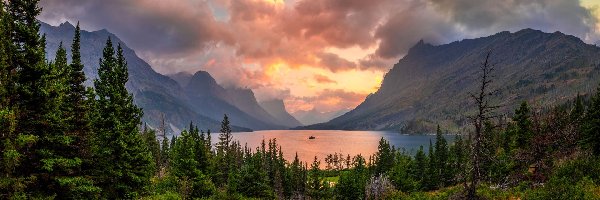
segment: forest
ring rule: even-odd
[[[99,78],[93,82],[94,88],[84,86],[85,77],[81,61],[79,24],[75,30],[70,61],[62,44],[56,51],[56,57],[50,61],[45,59],[45,36],[39,34],[39,23],[35,17],[41,12],[36,0],[12,0],[0,2],[0,199],[520,199],[600,199],[600,89],[592,94],[579,95],[569,103],[550,106],[531,106],[525,101],[512,113],[505,115],[494,112],[498,106],[491,99],[495,91],[492,87],[494,66],[487,62],[492,53],[481,63],[480,88],[471,95],[476,108],[471,118],[473,132],[459,134],[451,144],[442,137],[443,128],[438,126],[436,139],[413,155],[401,147],[393,147],[383,138],[379,143],[378,152],[373,155],[342,155],[334,152],[325,158],[315,158],[312,163],[284,159],[282,150],[275,139],[264,141],[260,147],[252,149],[232,139],[230,120],[224,115],[218,138],[211,138],[210,130],[203,131],[192,123],[176,137],[168,138],[164,127],[152,129],[142,123],[143,110],[134,104],[132,95],[124,88],[128,78],[127,64],[120,44],[113,44],[109,37],[98,65]]]

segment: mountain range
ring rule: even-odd
[[[120,43],[123,48],[125,57],[128,63],[130,77],[125,87],[133,94],[135,104],[144,109],[143,121],[152,127],[159,127],[164,119],[168,129],[173,133],[177,133],[192,122],[202,129],[210,129],[215,131],[220,129],[220,123],[224,114],[228,115],[235,131],[245,131],[269,129],[285,129],[301,125],[288,113],[286,118],[279,118],[288,111],[281,107],[272,115],[260,106],[251,90],[238,88],[226,89],[220,86],[208,72],[200,71],[192,75],[168,76],[155,72],[149,64],[137,56],[135,52],[115,35],[103,29],[96,31],[81,31],[81,47],[82,61],[85,66],[84,71],[87,78],[86,85],[91,87],[94,79],[98,77],[97,72],[98,62],[108,36],[112,39],[114,44]],[[40,32],[46,35],[47,60],[53,60],[57,49],[61,41],[69,54],[75,27],[68,22],[63,23],[58,26],[52,26],[42,22]]]
[[[515,32],[501,32],[490,36],[473,39],[467,39],[442,45],[431,45],[421,40],[409,50],[407,54],[386,74],[379,90],[369,96],[354,109],[330,121],[300,128],[307,129],[379,130],[392,130],[407,133],[433,131],[438,124],[453,131],[459,131],[468,125],[467,117],[474,112],[474,105],[469,96],[469,92],[476,92],[478,85],[479,67],[488,52],[491,52],[491,62],[494,67],[492,88],[498,90],[498,94],[493,97],[492,103],[501,106],[497,113],[511,113],[522,100],[539,107],[564,103],[572,99],[578,94],[585,94],[591,92],[598,86],[600,69],[600,48],[586,43],[576,37],[558,32],[548,33],[531,29],[525,29]]]

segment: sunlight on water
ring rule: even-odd
[[[262,140],[276,139],[278,144],[282,147],[283,154],[286,160],[291,161],[294,159],[295,153],[298,153],[299,159],[305,162],[311,163],[316,155],[323,165],[324,159],[328,154],[339,153],[352,156],[361,154],[368,160],[369,156],[374,154],[377,150],[379,140],[383,137],[397,148],[403,148],[409,153],[414,154],[422,144],[426,152],[430,141],[435,142],[435,135],[403,135],[395,132],[373,131],[349,131],[327,130],[271,130],[266,131],[245,132],[233,133],[234,140],[240,141],[243,147],[246,144],[254,150],[261,145]],[[211,134],[213,143],[216,143],[218,139],[218,133]],[[455,136],[444,136],[447,140],[452,141]],[[316,139],[308,139],[313,135]]]

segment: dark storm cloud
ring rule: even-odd
[[[581,6],[579,0],[430,0],[439,11],[448,15],[457,23],[473,30],[484,29],[505,29],[524,28],[532,28],[568,31],[581,37],[593,30],[596,20],[589,10]]]
[[[231,42],[227,34],[223,29],[223,25],[214,19],[213,15],[208,5],[202,1],[197,3],[172,3],[171,1],[125,0],[42,0],[40,6],[44,8],[40,18],[44,21],[53,21],[68,20],[74,22],[79,20],[84,28],[89,27],[97,29],[106,28],[120,37],[135,49],[142,51],[150,51],[156,54],[164,54],[179,53],[197,50],[216,41],[224,41]],[[185,6],[193,6],[195,9],[190,9]]]

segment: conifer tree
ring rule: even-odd
[[[230,124],[228,116],[225,114],[221,124],[221,128],[219,136],[219,140],[216,146],[217,151],[216,156],[216,165],[215,169],[217,169],[215,173],[215,183],[216,183],[222,186],[228,182],[228,177],[230,172],[231,164],[233,164],[234,160],[231,147],[232,145],[232,137]]]
[[[437,180],[439,180],[439,184],[438,187],[442,187],[449,182],[452,177],[450,170],[448,166],[448,159],[449,155],[448,150],[447,143],[446,139],[442,136],[442,132],[440,127],[438,124],[436,134],[435,150],[434,154],[435,160],[435,172],[437,176]]]
[[[322,199],[325,195],[324,193],[325,187],[323,184],[324,180],[319,169],[320,165],[320,161],[318,160],[316,156],[315,156],[314,160],[311,166],[309,173],[308,192],[309,196],[313,199]]]
[[[198,156],[197,153],[198,143],[194,135],[194,130],[191,132],[184,130],[181,134],[175,141],[174,145],[171,148],[170,163],[169,163],[172,174],[182,180],[187,180],[191,181],[191,188],[190,197],[197,198],[210,196],[215,191],[215,187],[206,174],[202,172],[200,160],[206,159]]]
[[[414,177],[414,179],[418,181],[421,188],[425,187],[424,186],[424,182],[426,181],[426,178],[427,158],[423,150],[423,146],[420,146],[420,147],[416,154],[415,153],[415,157],[412,169],[412,173],[411,173]]]
[[[581,142],[583,146],[591,150],[594,155],[596,156],[600,155],[600,86],[596,92],[591,98],[591,102],[585,116],[585,120],[582,126],[582,137]]]
[[[375,168],[375,173],[378,174],[382,174],[386,172],[390,169],[391,169],[394,163],[394,151],[390,146],[389,142],[383,138],[381,138],[379,142],[378,149],[378,151],[376,155]]]
[[[517,110],[515,110],[515,115],[513,119],[516,123],[517,132],[516,133],[516,139],[517,147],[522,148],[523,148],[527,147],[529,143],[531,138],[533,137],[533,133],[531,129],[531,125],[532,123],[530,117],[530,110],[526,102],[522,102]]]
[[[98,70],[99,79],[94,81],[97,96],[96,105],[98,113],[94,123],[97,132],[94,144],[94,152],[97,166],[95,175],[103,191],[104,198],[114,199],[135,198],[140,195],[152,176],[154,167],[151,154],[144,142],[138,128],[142,114],[141,109],[134,105],[132,95],[127,92],[125,85],[128,80],[127,64],[124,57],[122,47],[118,46],[116,58],[112,42],[109,38],[103,51],[103,56],[100,60],[100,66]]]
[[[16,108],[5,113],[1,118],[8,123],[7,138],[2,140],[5,165],[6,178],[3,182],[13,189],[8,193],[9,198],[19,197],[42,198],[50,197],[59,198],[71,198],[96,191],[89,180],[83,177],[80,168],[82,161],[80,152],[74,150],[79,136],[67,133],[65,118],[69,116],[62,108],[67,89],[65,72],[67,64],[66,57],[66,52],[62,46],[58,49],[56,61],[52,63],[45,63],[45,37],[38,34],[40,25],[36,18],[41,11],[36,0],[30,1],[11,0],[7,2],[6,14],[2,10],[2,27],[7,29],[3,34],[2,45],[5,52],[9,52],[3,61],[6,65],[0,73],[6,84],[3,91],[2,104],[9,105],[7,109]]]

